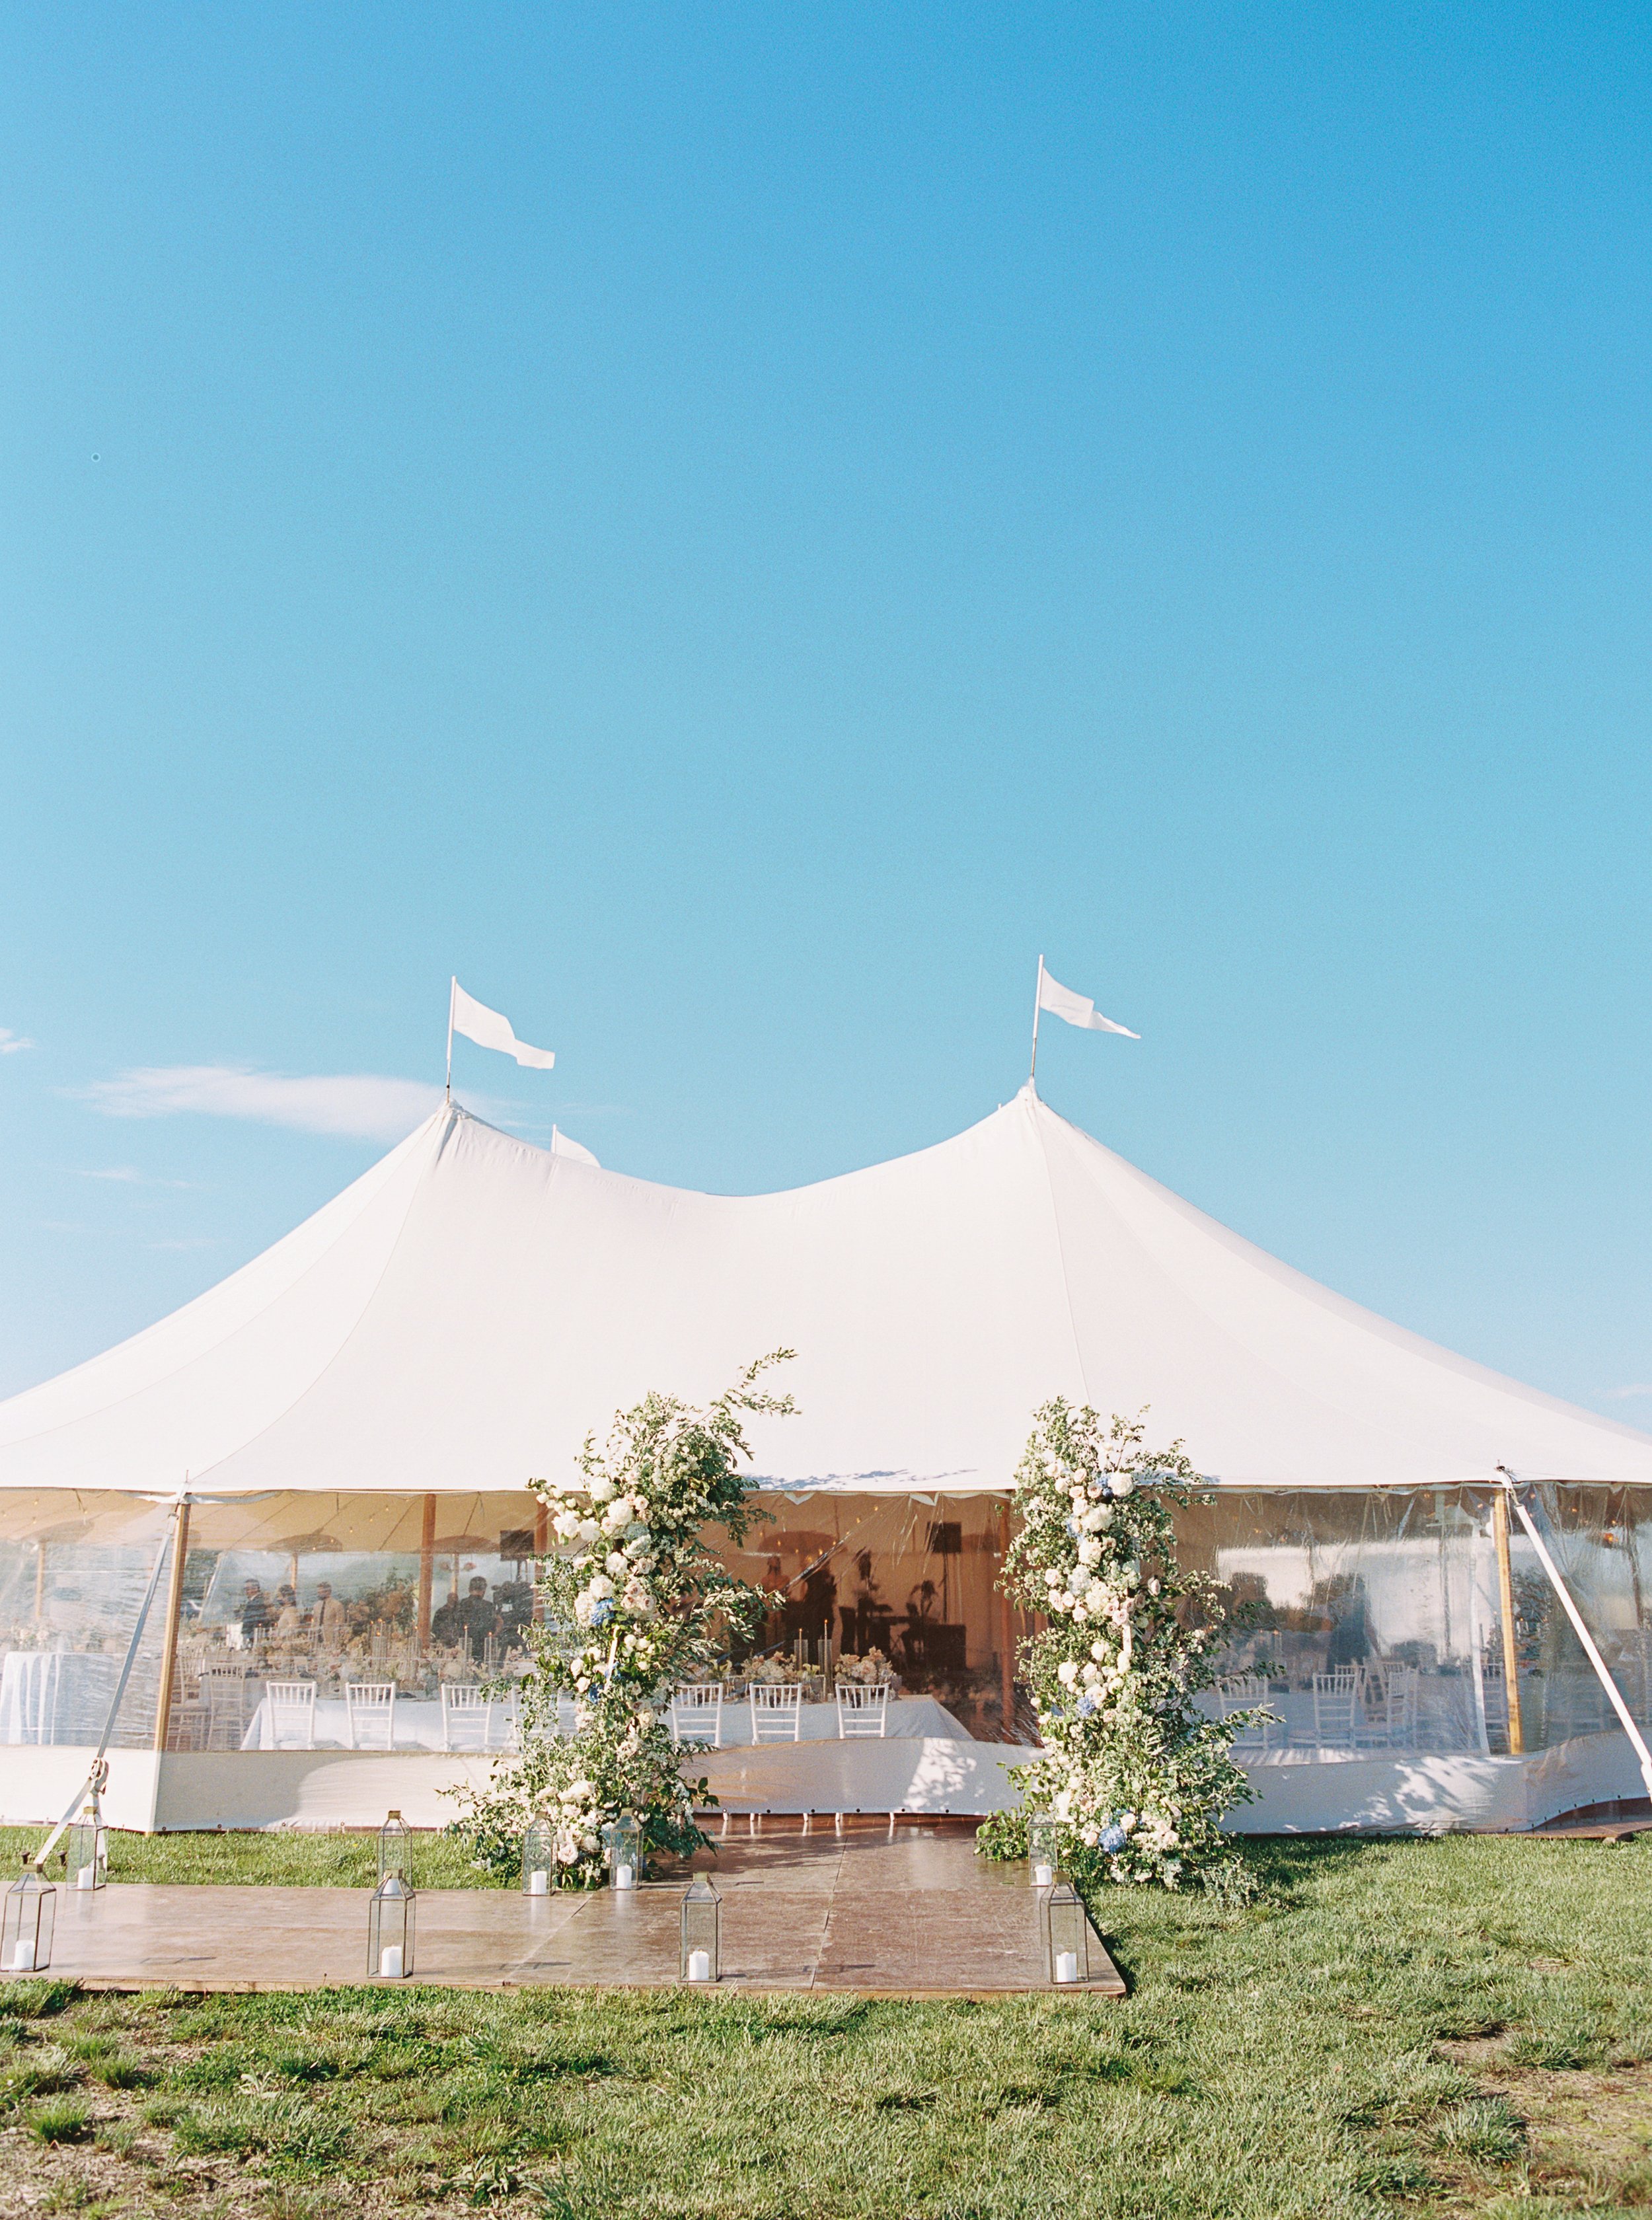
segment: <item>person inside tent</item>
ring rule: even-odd
[[[275,1604],[275,1613],[272,1632],[278,1637],[288,1637],[300,1635],[303,1630],[303,1617],[299,1608],[295,1589],[289,1584],[283,1584],[277,1588]]]
[[[473,1659],[481,1659],[488,1637],[499,1632],[502,1622],[500,1612],[489,1599],[487,1580],[478,1575],[471,1580],[465,1600],[451,1606],[454,1615],[456,1640],[461,1643]]]
[[[240,1615],[241,1639],[245,1646],[251,1647],[260,1635],[269,1630],[273,1616],[271,1607],[258,1580],[250,1578],[244,1582],[244,1599]]]
[[[331,1584],[323,1581],[318,1583],[313,1622],[315,1631],[323,1646],[330,1649],[342,1649],[347,1638],[346,1617],[343,1603],[334,1596]]]

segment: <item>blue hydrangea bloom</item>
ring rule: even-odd
[[[1099,1700],[1093,1692],[1087,1690],[1080,1699],[1077,1707],[1080,1717],[1090,1717],[1100,1708]]]
[[[602,1598],[595,1600],[591,1606],[590,1618],[593,1627],[602,1627],[613,1617],[614,1605],[611,1599]]]
[[[1127,1837],[1123,1828],[1113,1823],[1104,1830],[1100,1837],[1100,1847],[1110,1854],[1115,1853],[1125,1846]]]

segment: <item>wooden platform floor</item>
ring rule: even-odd
[[[723,1986],[754,1992],[843,1991],[880,1995],[991,1996],[1047,1989],[1035,1892],[1024,1866],[988,1864],[959,1834],[906,1827],[896,1835],[782,1832],[771,1823],[759,1837],[725,1837],[711,1869],[722,1899]],[[303,1990],[365,1980],[368,1893],[343,1889],[114,1884],[88,1898],[59,1889],[51,1972],[96,1988],[134,1989],[165,1986],[205,1991]],[[536,1899],[498,1890],[419,1893],[414,1980],[473,1989],[561,1985],[662,1987],[677,1982],[680,1905],[687,1875],[621,1895],[605,1890]],[[1123,1995],[1125,1986],[1098,1939],[1092,1944],[1092,1979],[1078,1994]]]

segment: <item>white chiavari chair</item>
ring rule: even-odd
[[[753,1743],[800,1741],[801,1737],[801,1708],[804,1690],[801,1683],[755,1684],[749,1686],[748,1693]]]
[[[1315,1741],[1318,1751],[1356,1749],[1359,1703],[1358,1671],[1352,1666],[1312,1676]]]
[[[887,1737],[888,1685],[842,1683],[836,1689],[838,1739]]]
[[[393,1683],[351,1682],[345,1686],[347,1746],[352,1749],[393,1749],[396,1685]]]
[[[265,1700],[267,1706],[268,1738],[267,1748],[291,1747],[309,1749],[315,1748],[314,1731],[317,1685],[313,1681],[271,1681],[265,1684]]]
[[[689,1684],[678,1687],[674,1692],[670,1706],[670,1725],[674,1743],[678,1746],[720,1749],[724,1686],[720,1681],[714,1684]]]

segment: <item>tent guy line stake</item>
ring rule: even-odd
[[[1574,1629],[1635,1750],[1649,1796],[1652,1798],[1652,1754],[1624,1698],[1604,1661],[1518,1491],[1515,1475],[1504,1464],[1497,1466],[1509,1500],[1533,1545],[1549,1580],[1562,1604]]]

